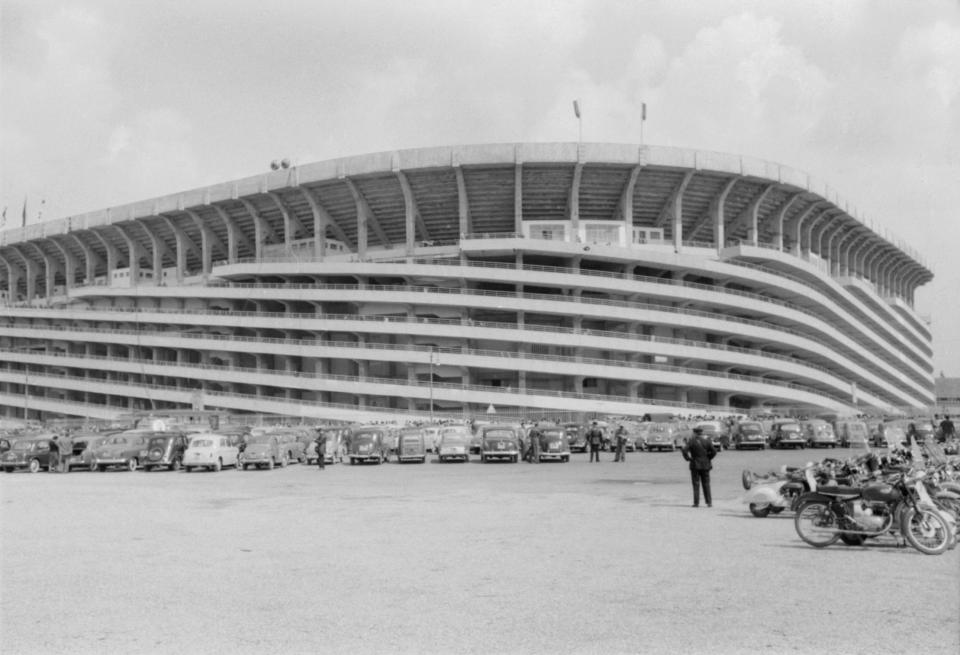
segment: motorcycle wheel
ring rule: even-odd
[[[753,480],[753,475],[751,471],[744,469],[741,476],[742,485],[745,490],[749,490],[752,486]]]
[[[749,509],[752,515],[758,518],[764,518],[769,515],[771,511],[771,507],[769,504],[753,503],[749,503]]]
[[[864,535],[845,533],[840,533],[840,540],[845,544],[849,546],[858,546],[863,545],[866,539]]]
[[[814,547],[821,548],[834,544],[841,536],[835,532],[819,532],[818,529],[836,530],[838,526],[837,517],[827,504],[819,501],[814,501],[805,504],[799,508],[795,518],[795,528],[798,535],[805,542]]]
[[[776,514],[783,512],[785,508],[780,506],[771,506],[770,509],[771,513]]]
[[[946,551],[950,543],[951,538],[950,529],[946,521],[936,512],[924,509],[917,510],[910,507],[903,515],[901,522],[901,531],[909,543],[920,552],[930,555],[939,555]]]

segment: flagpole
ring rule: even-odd
[[[642,147],[644,144],[644,125],[646,118],[646,104],[641,102],[641,116],[640,139],[640,146]]]

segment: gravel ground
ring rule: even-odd
[[[117,472],[58,475],[16,473],[0,477],[0,647],[3,653],[764,653],[960,653],[960,549],[932,557],[885,542],[814,549],[796,537],[791,514],[754,519],[741,502],[740,470],[760,471],[821,457],[822,452],[728,452],[715,459],[713,508],[691,509],[688,473],[679,453],[628,453],[628,462],[591,464],[580,454],[567,464],[450,464],[347,466],[211,473]]]

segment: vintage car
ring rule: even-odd
[[[96,448],[109,439],[115,432],[78,432],[71,437],[72,445],[71,452],[68,457],[65,467],[68,471],[80,468],[88,470],[94,470],[94,466],[93,461]]]
[[[115,466],[123,467],[134,472],[139,466],[141,452],[146,445],[148,438],[156,433],[152,431],[130,430],[112,435],[97,445],[90,461],[90,470],[102,471]]]
[[[811,419],[800,423],[803,430],[808,447],[813,448],[819,447],[830,448],[836,448],[837,444],[837,439],[831,424],[821,419]]]
[[[870,435],[870,445],[874,447],[881,448],[887,447],[892,448],[896,448],[906,444],[906,431],[905,426],[898,421],[882,421],[875,424]]]
[[[346,449],[348,458],[351,465],[359,463],[372,462],[376,464],[381,464],[388,459],[388,450],[384,440],[390,428],[378,425],[361,426],[352,430]]]
[[[480,456],[481,462],[489,462],[495,460],[503,460],[515,463],[519,461],[520,453],[520,432],[518,427],[504,424],[491,424],[480,426],[477,431],[480,438]]]
[[[763,426],[759,421],[745,421],[738,422],[733,431],[732,440],[733,447],[737,450],[752,449],[758,449],[762,450],[766,448],[766,438]]]
[[[563,462],[568,462],[570,458],[570,447],[569,442],[565,428],[558,426],[540,426],[540,440],[538,458],[540,462],[553,460]]]
[[[0,437],[0,455],[1,455],[11,449],[14,442],[14,439],[7,437]]]
[[[715,420],[704,420],[696,423],[693,427],[703,429],[702,436],[711,440],[717,451],[728,449],[730,444],[730,437],[727,427],[723,421]]]
[[[224,467],[231,466],[239,470],[241,466],[239,448],[230,444],[230,437],[213,433],[198,433],[192,435],[188,446],[183,456],[183,467],[186,472],[202,468],[218,472]]]
[[[856,420],[837,420],[834,425],[834,431],[837,437],[839,447],[862,448],[866,448],[869,444],[869,430],[867,425],[864,421]]]
[[[415,461],[423,464],[426,460],[427,449],[424,429],[417,427],[408,427],[400,429],[398,438],[398,442],[396,456],[399,463]]]
[[[569,446],[570,452],[587,452],[588,446],[585,435],[586,431],[585,426],[579,423],[571,422],[562,424]]]
[[[656,423],[651,423],[643,424],[648,426],[646,432],[644,439],[644,449],[648,451],[668,451],[672,452],[682,446],[682,441],[678,446],[679,432],[677,424],[660,422]]]
[[[454,460],[465,462],[469,462],[471,436],[469,432],[465,433],[462,430],[445,428],[441,430],[440,439],[437,445],[437,454],[439,462],[444,462]]]
[[[276,466],[287,466],[286,451],[282,449],[277,435],[270,432],[254,432],[247,438],[245,447],[238,457],[241,469],[245,470],[249,467],[272,469]]]
[[[780,421],[775,421],[772,426],[769,441],[771,449],[799,448],[802,449],[806,447],[807,443],[802,427],[799,421],[793,420],[784,420]]]
[[[326,443],[324,457],[324,463],[332,464],[343,461],[343,453],[347,436],[349,435],[349,427],[323,426],[318,428],[326,437]],[[315,438],[304,445],[304,451],[305,463],[310,464],[317,464],[317,446]]]
[[[43,470],[49,470],[51,450],[50,446],[51,438],[21,438],[13,442],[10,449],[0,455],[0,466],[4,471],[9,473],[19,469],[25,469],[33,473]]]
[[[146,446],[140,453],[140,463],[143,470],[148,471],[155,469],[164,468],[173,471],[179,470],[183,462],[188,445],[187,436],[181,432],[167,432],[163,433],[156,433],[148,438]]]
[[[275,434],[278,436],[278,442],[282,451],[282,458],[288,463],[298,462],[302,463],[305,461],[304,446],[304,437],[310,432],[307,429],[295,428],[277,430]],[[313,438],[312,433],[308,437]]]
[[[437,425],[428,425],[423,427],[428,452],[435,453],[437,452],[437,447],[439,443],[441,434],[441,426]]]

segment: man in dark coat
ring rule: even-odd
[[[712,500],[710,482],[710,471],[712,467],[712,459],[716,456],[716,451],[711,440],[704,438],[702,428],[693,428],[693,434],[681,450],[682,456],[689,464],[693,489],[693,507],[699,507],[701,485],[707,507],[712,507]]]
[[[603,439],[603,434],[596,421],[592,421],[591,427],[586,436],[590,451],[590,462],[599,462],[599,454]]]
[[[327,440],[327,436],[323,430],[318,430],[316,441],[317,459],[318,470],[323,470],[325,467],[325,457]]]

